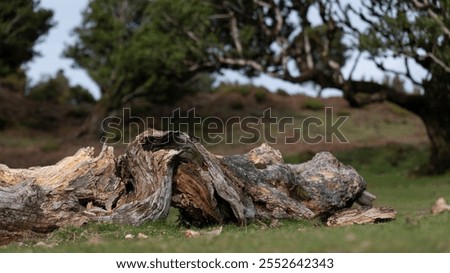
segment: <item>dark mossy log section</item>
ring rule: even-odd
[[[370,206],[375,197],[366,191],[366,182],[352,167],[342,164],[329,152],[318,153],[311,161],[296,165],[285,164],[279,151],[264,144],[243,155],[227,156],[218,156],[209,152],[200,144],[182,132],[149,130],[138,136],[123,155],[115,157],[112,147],[104,146],[100,154],[95,158],[93,148],[82,148],[74,156],[68,157],[52,166],[23,169],[12,169],[0,164],[0,230],[14,232],[29,230],[37,232],[48,232],[63,226],[73,225],[79,226],[90,221],[102,221],[138,225],[142,223],[167,217],[171,206],[179,209],[181,223],[200,227],[215,224],[233,223],[244,225],[253,219],[309,219],[320,216],[325,219],[336,212],[351,207],[354,202]]]

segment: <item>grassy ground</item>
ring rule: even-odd
[[[352,164],[367,180],[369,191],[377,195],[376,206],[386,205],[394,207],[398,212],[398,219],[392,222],[370,225],[332,228],[323,226],[320,221],[282,221],[281,226],[274,228],[264,228],[260,223],[252,223],[245,227],[237,227],[233,225],[224,226],[222,234],[216,237],[185,238],[184,229],[176,224],[177,215],[175,210],[167,220],[147,224],[137,227],[94,223],[81,228],[70,227],[58,230],[46,237],[28,239],[19,244],[14,244],[0,248],[4,252],[450,252],[450,212],[432,216],[429,211],[435,200],[440,196],[450,201],[450,174],[441,176],[427,177],[416,177],[410,174],[412,169],[426,161],[426,150],[409,146],[389,145],[383,148],[359,148],[351,151],[336,153],[341,162]],[[128,240],[124,238],[127,233],[136,235],[140,232],[150,236],[146,239],[136,239]],[[286,157],[286,161],[296,162],[300,160],[298,156]],[[39,242],[44,242],[47,246],[35,246]]]

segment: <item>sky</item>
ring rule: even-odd
[[[93,94],[95,98],[99,98],[100,94],[98,86],[88,75],[84,70],[73,68],[73,61],[62,56],[65,46],[71,44],[75,41],[74,35],[71,35],[71,30],[76,26],[80,24],[82,19],[81,14],[88,4],[88,0],[65,1],[57,0],[41,0],[41,7],[54,10],[54,15],[53,20],[56,24],[36,47],[36,51],[40,52],[41,56],[34,58],[31,62],[27,64],[27,74],[33,84],[39,81],[43,76],[50,75],[55,75],[59,69],[63,69],[66,75],[69,79],[72,85],[78,84],[90,90]]]
[[[54,10],[54,20],[56,24],[36,47],[36,50],[41,53],[41,56],[35,58],[26,65],[27,69],[27,74],[30,79],[32,84],[49,75],[55,75],[59,69],[63,69],[71,84],[73,85],[78,84],[91,91],[95,98],[99,99],[100,95],[99,88],[83,69],[73,68],[73,60],[61,56],[66,45],[74,43],[75,37],[71,32],[76,26],[80,24],[82,19],[81,14],[88,4],[88,0],[65,1],[57,0],[41,0],[41,7]],[[223,82],[227,82],[250,83],[256,85],[261,85],[272,91],[282,89],[292,94],[299,93],[315,96],[317,91],[312,84],[301,85],[289,83],[263,75],[253,79],[249,79],[236,72],[225,70],[221,75],[217,75],[216,84]],[[373,63],[361,57],[352,78],[359,79],[364,77],[367,79],[372,78],[376,80],[381,80],[384,75]],[[403,63],[404,62],[390,59],[384,63],[389,67],[395,69],[404,70]],[[425,77],[425,71],[418,66],[413,66],[412,71],[417,80]],[[323,96],[337,96],[341,95],[341,91],[328,89],[323,92]],[[342,70],[345,78],[348,75],[354,62],[351,59]],[[412,90],[412,85],[407,83],[407,89]],[[314,13],[310,17],[315,18]]]

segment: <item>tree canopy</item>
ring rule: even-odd
[[[381,1],[363,1],[363,9],[358,10],[351,6],[339,7],[344,16],[340,18],[341,22],[359,42],[359,49],[369,53],[370,58],[381,70],[405,77],[423,89],[423,93],[406,93],[382,87],[369,92],[377,91],[382,93],[385,98],[417,114],[423,121],[426,126],[431,145],[430,171],[440,173],[450,169],[450,120],[450,82],[446,80],[450,73],[450,0],[431,0],[391,1],[383,0]],[[383,64],[383,60],[389,56],[403,59],[405,66],[404,71],[397,71]],[[421,66],[429,73],[423,81],[412,76],[410,67],[413,62]],[[360,31],[349,19],[351,15],[355,15],[368,27]]]
[[[17,0],[13,1],[0,1],[0,76],[4,76],[15,72],[19,69],[21,65],[32,59],[32,58],[39,53],[35,51],[34,47],[41,37],[46,34],[53,25],[52,19],[53,11],[39,7],[39,1],[27,0]]]
[[[249,1],[231,0],[226,2],[209,1],[215,8],[212,18],[212,25],[223,46],[210,51],[220,66],[243,70],[250,75],[264,73],[295,83],[314,82],[323,88],[330,87],[342,90],[345,98],[354,106],[360,106],[370,102],[388,100],[416,113],[424,121],[431,143],[430,171],[439,173],[450,169],[450,83],[444,79],[450,75],[450,0],[433,0],[395,1],[388,0],[352,2],[316,0],[282,1],[269,1],[257,0]],[[378,67],[386,72],[405,77],[423,89],[423,93],[406,93],[383,83],[363,80],[353,80],[351,71],[349,76],[343,77],[342,68],[349,60],[348,55],[355,52],[368,53],[371,59]],[[405,65],[405,71],[396,71],[385,65],[384,60],[389,56],[403,58]],[[414,78],[410,71],[410,66],[413,61],[429,72],[428,77],[422,80]],[[319,23],[312,21],[310,14],[316,12]]]
[[[85,69],[94,80],[99,84],[104,100],[109,100],[108,104],[113,108],[118,107],[137,96],[148,96],[154,99],[171,97],[167,95],[179,91],[180,85],[191,78],[201,68],[200,64],[205,59],[204,50],[191,42],[185,35],[181,28],[191,29],[195,27],[200,32],[202,27],[208,23],[205,18],[207,6],[198,0],[189,2],[177,0],[173,1],[119,0],[96,0],[90,2],[88,7],[83,14],[83,21],[81,26],[77,27],[74,31],[78,38],[77,42],[66,49],[65,55],[73,59],[76,65]],[[202,36],[202,44],[207,45],[207,38]]]

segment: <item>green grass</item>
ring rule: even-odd
[[[361,173],[374,174],[386,173],[397,174],[409,174],[423,165],[427,163],[428,155],[428,147],[423,147],[419,148],[412,145],[400,144],[386,144],[388,145],[377,147],[363,147],[347,151],[335,153],[336,157],[343,163],[351,165]]]
[[[252,223],[244,227],[225,225],[222,234],[216,237],[185,238],[184,233],[186,229],[178,226],[176,222],[176,210],[172,211],[167,220],[150,223],[137,227],[104,223],[92,223],[80,228],[69,227],[58,230],[44,238],[25,240],[22,246],[15,244],[0,248],[4,252],[450,252],[450,213],[443,213],[439,215],[431,215],[430,210],[435,200],[440,196],[450,201],[450,174],[430,177],[418,177],[410,176],[410,170],[426,161],[426,150],[405,146],[390,145],[382,148],[363,148],[336,154],[342,162],[352,164],[368,182],[368,190],[377,195],[376,206],[388,205],[393,207],[399,212],[396,221],[371,225],[359,225],[344,227],[324,227],[319,220],[288,220],[282,221],[280,227],[263,229],[259,223]],[[124,236],[130,233],[136,235],[141,232],[149,236],[147,239],[138,239],[126,240]],[[37,247],[33,245],[40,241],[54,245],[54,248]]]
[[[306,109],[316,111],[324,109],[325,106],[323,102],[317,99],[313,98],[308,98],[302,103],[301,107],[302,109]]]
[[[0,146],[7,147],[14,147],[18,148],[33,147],[40,146],[42,149],[42,151],[50,151],[60,147],[57,139],[46,135],[44,136],[18,136],[6,134],[2,134],[0,137]]]

